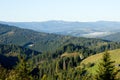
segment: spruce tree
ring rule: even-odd
[[[107,52],[105,52],[103,56],[101,64],[100,62],[98,68],[99,66],[99,68],[97,72],[99,74],[96,75],[96,79],[99,80],[116,80],[116,76],[118,72],[115,68],[115,64],[114,66],[115,61],[111,61],[110,54]]]
[[[9,75],[6,80],[33,80],[33,77],[29,74],[31,70],[25,58],[26,57],[21,56],[17,57],[19,58],[19,62],[15,68],[16,69],[11,70],[9,74]]]
[[[20,80],[32,80],[32,76],[29,75],[30,71],[31,71],[30,64],[27,62],[25,57],[23,56],[19,56],[19,63],[17,67],[16,68],[17,73],[18,71],[18,76]]]
[[[6,73],[8,72],[7,69],[6,69],[0,65],[0,80],[5,80],[5,78],[6,78],[8,74]]]

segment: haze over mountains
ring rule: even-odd
[[[58,78],[59,80],[67,80],[66,75],[63,74],[65,74],[67,73],[71,80],[76,80],[81,79],[81,76],[79,79],[79,75],[86,78],[85,74],[89,74],[89,70],[92,66],[94,69],[94,65],[96,65],[96,63],[95,62],[93,66],[90,62],[90,68],[89,65],[85,64],[83,70],[83,65],[80,64],[83,60],[90,56],[103,52],[107,49],[108,50],[112,50],[120,48],[120,42],[114,42],[107,40],[98,39],[94,38],[74,37],[72,37],[76,35],[64,36],[69,34],[62,33],[64,35],[57,35],[61,33],[56,32],[64,30],[68,31],[72,30],[76,32],[78,28],[78,30],[79,34],[87,34],[85,33],[95,34],[101,32],[109,33],[113,32],[114,34],[109,35],[107,36],[116,35],[114,39],[118,38],[120,40],[118,36],[120,34],[115,32],[120,32],[116,29],[119,29],[119,27],[116,27],[112,30],[109,26],[109,30],[104,30],[107,28],[102,27],[98,27],[86,26],[86,24],[82,25],[86,27],[79,27],[79,26],[74,28],[73,26],[77,25],[78,23],[71,23],[72,26],[65,27],[65,26],[63,28],[60,22],[59,21],[59,25],[57,21],[56,25],[60,26],[58,27],[52,27],[52,29],[46,24],[47,26],[42,28],[47,31],[46,32],[38,29],[38,31],[35,27],[34,30],[24,29],[22,28],[27,28],[30,26],[26,27],[24,25],[21,29],[16,26],[11,26],[15,24],[9,24],[8,26],[8,23],[0,24],[0,64],[2,67],[0,66],[0,74],[6,75],[8,74],[8,76],[4,77],[9,79],[9,75],[10,76],[14,74],[9,74],[14,70],[14,66],[15,68],[15,74],[21,73],[21,70],[29,76],[33,78],[35,78],[34,76],[38,75],[37,79],[26,79],[27,80],[39,80],[43,79],[45,73],[47,76],[46,80],[55,80],[57,79],[55,75],[60,76],[60,79]],[[31,68],[26,68],[25,71],[21,69],[21,64],[24,68],[24,66],[28,66]],[[117,53],[117,57],[113,53],[113,56],[115,56],[115,59],[120,55],[118,54]],[[29,72],[26,73],[26,69],[30,69]],[[95,74],[94,73],[92,77],[91,75],[91,80],[95,80],[92,78]],[[8,70],[11,72],[4,72],[4,70]],[[34,74],[33,71],[38,74],[32,75],[29,74]],[[20,65],[20,68],[15,67],[18,66]],[[23,77],[20,79],[19,80],[23,80]],[[53,22],[50,22],[52,26]],[[72,79],[71,79],[71,75],[73,75]],[[18,80],[19,79],[17,78],[14,80]],[[66,22],[65,25],[68,25]],[[64,77],[61,79],[61,76]],[[50,30],[52,31],[54,32],[50,32]],[[27,63],[31,63],[30,65]],[[1,80],[3,80],[4,76]],[[79,23],[81,24],[83,24],[84,23]],[[49,27],[48,32],[47,30]],[[12,79],[9,80],[13,80],[13,77]],[[23,57],[26,56],[26,58]],[[116,64],[119,65],[119,63]],[[58,74],[62,74],[62,75],[60,75]],[[21,77],[21,76],[22,75],[18,76]],[[57,34],[52,34],[55,33]],[[26,63],[25,65],[23,64]],[[1,75],[0,76],[1,79]],[[26,78],[26,74],[25,77]]]
[[[103,46],[109,46],[106,44],[112,44],[112,45],[116,44],[117,45],[116,43],[113,43],[106,40],[94,39],[91,38],[91,39],[79,37],[66,36],[53,34],[46,33],[33,31],[33,30],[24,29],[13,26],[3,25],[5,24],[0,24],[0,44],[12,44],[21,46],[29,48],[37,51],[44,52],[54,52],[60,48],[61,48],[69,44],[73,44],[76,45],[76,44],[83,47],[87,48],[89,47],[91,51],[91,48],[96,48],[92,50],[96,51],[94,50]]]
[[[1,20],[0,24],[1,23],[12,25],[17,26],[21,28],[31,29],[37,31],[41,32],[52,33],[66,35],[75,36],[80,37],[78,36],[93,38],[99,38],[104,37],[109,35],[114,34],[120,31],[120,22],[109,21],[105,21],[89,22],[72,22],[64,21],[60,21],[50,20],[52,21],[38,22],[2,22]]]

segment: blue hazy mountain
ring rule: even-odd
[[[91,38],[98,37],[102,37],[110,35],[120,31],[120,22],[109,21],[105,21],[89,22],[72,22],[64,21],[60,21],[50,20],[52,21],[38,22],[0,22],[1,23],[3,23],[11,25],[17,26],[21,28],[31,29],[37,31],[41,32],[52,33],[66,35],[76,36],[89,37],[93,37]]]
[[[102,39],[113,41],[118,42],[120,42],[120,32],[118,32],[116,33],[102,37]]]

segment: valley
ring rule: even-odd
[[[0,69],[0,74],[4,76],[1,77],[4,80],[3,78],[10,79],[11,77],[14,78],[18,78],[15,76],[23,77],[27,79],[27,80],[31,77],[34,80],[45,80],[42,78],[46,77],[46,80],[58,80],[56,79],[65,80],[69,79],[73,80],[77,80],[80,79],[84,80],[84,78],[88,78],[92,80],[96,74],[96,70],[98,69],[97,65],[103,54],[107,49],[110,54],[112,60],[114,60],[116,65],[119,65],[119,54],[120,44],[118,40],[117,42],[117,38],[106,39],[105,40],[105,36],[104,39],[91,38],[79,37],[77,35],[77,37],[69,35],[61,35],[58,33],[50,33],[42,32],[24,28],[21,28],[16,26],[5,24],[0,24],[0,65],[1,71]],[[95,33],[91,34],[96,36],[96,34],[102,35],[107,33],[102,32],[102,33],[95,32]],[[14,77],[12,74],[12,72],[16,73]],[[113,33],[115,34],[111,34],[111,35],[115,35],[118,33]],[[6,77],[5,76],[6,74],[10,76]],[[26,76],[22,75],[23,72]],[[3,71],[7,71],[5,72],[3,74]],[[109,51],[109,50],[113,50],[114,51]],[[24,68],[26,69],[24,71],[23,67]],[[90,37],[90,35],[86,35],[88,36]],[[26,71],[27,69],[27,73],[25,73]],[[116,77],[119,77],[119,73],[118,76]],[[118,36],[113,36],[116,37]],[[35,72],[36,74],[33,73]],[[92,74],[91,76],[89,75]]]
[[[102,38],[112,34],[117,33],[120,31],[120,22],[107,21],[103,21],[89,22],[76,22],[62,21],[50,20],[52,21],[36,22],[3,22],[1,21],[0,23],[3,23],[11,25],[17,26],[21,28],[30,29],[40,32],[51,33],[64,35],[68,35],[78,37],[94,38]]]
[[[51,0],[0,0],[0,80],[120,80],[120,0]]]

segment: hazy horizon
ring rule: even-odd
[[[21,22],[19,23],[26,22],[26,23],[29,22],[27,23],[32,22],[37,22],[35,23],[40,22],[44,22],[55,21],[60,22],[58,21],[65,22],[84,22],[82,23],[87,22],[85,23],[90,22],[120,22],[120,21],[114,21],[110,20],[112,21],[108,20],[102,20],[90,21],[74,21],[62,20],[50,20],[38,21],[4,21],[0,20],[0,22],[19,22],[17,23]]]

